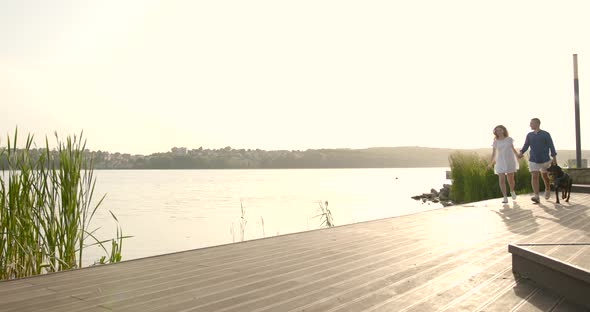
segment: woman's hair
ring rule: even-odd
[[[503,129],[504,135],[506,137],[508,137],[509,136],[508,131],[505,126],[501,125],[497,125],[499,126],[494,127],[493,133],[495,137],[496,140],[498,137],[498,135],[496,133],[496,129],[499,128]]]

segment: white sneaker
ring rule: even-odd
[[[511,196],[513,200],[516,200],[517,196],[515,192],[513,191],[511,191]]]
[[[546,200],[550,199],[550,196],[551,192],[549,191],[545,191],[545,199],[548,199]]]
[[[503,204],[508,203],[508,198],[507,197],[503,197],[505,198],[502,200],[502,203],[505,203]]]

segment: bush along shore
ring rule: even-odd
[[[430,201],[448,206],[460,203],[467,203],[502,197],[498,181],[498,177],[495,173],[488,159],[475,153],[465,153],[457,152],[450,155],[449,160],[451,171],[452,184],[444,184],[442,189],[438,192],[432,188],[430,193],[426,193],[412,197],[413,199],[420,200],[424,202]],[[524,158],[519,160],[519,168],[515,173],[515,190],[517,194],[524,194],[532,192],[532,188],[530,183],[531,179],[527,161]],[[542,179],[540,179],[540,190],[544,189],[544,185]]]

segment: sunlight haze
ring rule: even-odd
[[[590,43],[587,39],[589,3],[585,1],[182,1],[20,1],[0,0],[0,146],[18,125],[19,131],[34,133],[38,139],[57,131],[60,135],[84,133],[90,150],[143,154],[168,151],[171,147],[204,148],[286,149],[349,148],[408,146],[459,148],[491,148],[493,127],[503,123],[508,129],[517,149],[522,146],[532,117],[541,118],[541,128],[551,132],[557,149],[575,149],[573,70],[572,54],[578,54],[579,67],[582,149],[590,149],[590,107]]]

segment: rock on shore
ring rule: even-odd
[[[450,189],[451,184],[443,184],[443,188],[438,191],[431,189],[429,193],[424,193],[420,195],[412,196],[412,198],[416,200],[420,200],[424,203],[429,201],[435,203],[440,203],[444,206],[450,206],[455,204],[449,199]]]

